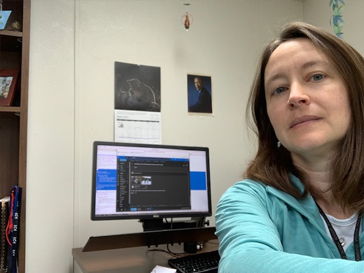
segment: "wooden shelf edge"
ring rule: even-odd
[[[23,36],[23,33],[18,31],[1,30],[0,30],[0,35],[8,36],[21,37]]]
[[[21,112],[21,108],[19,107],[12,107],[0,106],[0,112],[8,112],[19,113]]]

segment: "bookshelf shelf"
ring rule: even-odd
[[[19,113],[21,112],[21,108],[19,107],[0,107],[0,112],[6,112]]]
[[[29,51],[30,29],[30,4],[31,0],[2,0],[2,9],[12,11],[4,30],[0,30],[0,69],[19,69],[20,74],[14,100],[11,106],[0,106],[0,199],[5,196],[9,195],[12,188],[17,185],[23,188],[22,200],[20,234],[19,263],[19,273],[25,273],[25,239],[26,199],[26,169],[27,147],[28,93],[29,69]],[[11,25],[16,22],[20,27],[20,31],[8,30]],[[4,272],[0,270],[0,273]]]
[[[21,37],[23,36],[22,32],[17,31],[1,30],[0,31],[0,35],[5,36]]]

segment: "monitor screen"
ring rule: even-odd
[[[205,147],[191,147],[151,144],[137,144],[114,142],[104,142],[96,141],[93,148],[92,191],[92,207],[91,220],[131,219],[156,219],[186,217],[200,217],[211,216],[211,203],[209,161],[209,150]]]

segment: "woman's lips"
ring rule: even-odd
[[[290,124],[290,128],[292,128],[299,124],[300,124],[311,121],[319,120],[320,118],[316,116],[307,115],[305,116],[299,117],[294,119]]]

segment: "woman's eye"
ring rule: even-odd
[[[284,87],[279,87],[275,89],[273,93],[276,95],[278,95],[282,93],[288,89]]]
[[[310,78],[314,81],[319,81],[323,79],[324,78],[326,77],[322,74],[316,74],[314,75]]]

